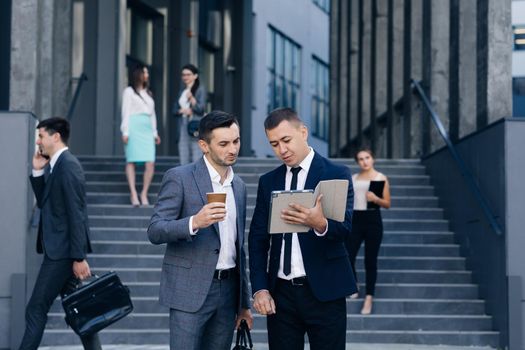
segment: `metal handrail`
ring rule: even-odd
[[[66,117],[69,120],[71,120],[74,110],[76,106],[77,100],[83,85],[83,82],[88,80],[87,76],[83,73],[82,73],[78,79],[78,84],[75,91],[74,95],[69,107]]]
[[[438,130],[451,154],[459,168],[461,173],[482,209],[492,228],[497,235],[502,235],[503,231],[491,209],[488,205],[487,201],[481,192],[472,175],[468,168],[451,141],[446,130],[437,114],[434,110],[420,83],[412,79],[411,84],[421,99],[430,114],[431,119]]]

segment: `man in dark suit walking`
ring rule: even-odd
[[[308,144],[308,131],[294,110],[287,108],[281,108],[270,112],[264,123],[267,138],[276,155],[284,164],[260,177],[255,211],[252,219],[249,236],[250,275],[254,299],[253,306],[261,315],[267,315],[268,337],[271,350],[284,349],[291,350],[304,349],[304,336],[307,332],[311,349],[344,350],[346,341],[346,296],[356,292],[357,288],[344,242],[350,233],[353,202],[353,192],[350,170],[344,166],[337,165],[316,153]],[[268,226],[271,192],[275,190],[314,189],[320,180],[345,179],[350,181],[347,196],[347,204],[344,222],[338,222],[324,218],[320,196],[312,209],[292,204],[290,210],[283,210],[282,217],[286,223],[307,225],[311,228],[307,233],[268,234]]]
[[[204,156],[195,162],[168,170],[164,177],[148,231],[149,240],[155,244],[167,243],[162,269],[160,291],[160,302],[170,308],[170,350],[228,350],[231,346],[234,329],[245,318],[251,328],[252,318],[249,306],[248,278],[246,270],[244,239],[246,208],[246,187],[243,181],[233,173],[232,165],[236,162],[240,147],[239,124],[234,116],[220,111],[212,111],[200,121],[199,134],[199,144]],[[226,193],[226,202],[207,202],[207,195],[211,192]]]
[[[71,278],[85,279],[91,275],[89,266],[86,260],[86,254],[91,251],[85,193],[85,182],[83,170],[76,157],[69,152],[67,147],[70,131],[69,122],[62,118],[49,118],[37,124],[38,136],[36,143],[39,149],[33,157],[33,170],[30,179],[37,202],[41,212],[37,242],[37,252],[45,255],[32,294],[26,309],[26,326],[20,350],[35,350],[39,347],[47,319],[47,314],[53,302]],[[101,349],[97,334],[81,338],[85,349]]]

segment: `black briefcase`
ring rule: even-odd
[[[91,335],[99,331],[129,314],[133,309],[128,286],[124,286],[115,272],[110,272],[100,277],[97,277],[87,285],[84,285],[77,289],[71,288],[62,295],[62,303],[65,313],[65,319],[67,324],[72,328],[74,332],[81,336]]]

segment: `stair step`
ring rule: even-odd
[[[383,244],[387,244],[391,243],[396,244],[400,244],[404,243],[411,244],[454,244],[454,237],[453,233],[446,231],[441,232],[437,231],[385,231],[383,237]],[[90,228],[92,240],[127,240],[138,241],[142,240],[147,241],[147,227],[130,228],[122,227],[95,227],[93,226]],[[248,233],[250,229],[246,228],[246,233]]]
[[[394,344],[416,344],[435,345],[464,346],[468,347],[477,346],[483,347],[488,346],[496,348],[499,344],[499,333],[492,331],[357,331],[347,330],[347,342],[348,348],[352,349],[354,343],[367,343],[376,344],[380,341]],[[102,344],[169,344],[169,329],[130,329],[112,328],[101,331],[100,336]],[[41,346],[80,344],[78,336],[68,329],[45,330]],[[254,345],[258,343],[267,344],[267,336],[266,329],[262,330],[255,329],[251,331]],[[411,349],[409,345],[405,349]]]
[[[86,182],[86,192],[112,192],[127,193],[129,189],[127,182],[93,181]],[[399,186],[393,185],[390,188],[392,195],[399,196],[434,196],[434,190],[432,186],[414,186],[404,185]],[[157,194],[159,191],[161,183],[159,182],[155,182],[150,185],[150,193]],[[256,194],[257,185],[256,183],[247,184],[247,190],[249,194]],[[142,189],[142,182],[139,180],[136,184],[137,189]]]
[[[457,330],[464,331],[491,331],[491,321],[490,317],[483,315],[378,315],[374,314],[364,317],[361,315],[347,314],[347,328],[355,331],[364,330],[368,331],[375,330],[384,330],[409,331],[424,330],[447,331]],[[109,327],[114,328],[140,329],[147,325],[154,328],[169,328],[169,313],[142,313],[134,312]],[[64,317],[63,313],[48,313],[47,329],[57,329],[64,328]],[[256,314],[254,317],[254,329],[263,329],[266,325],[266,317]]]
[[[387,173],[388,175],[389,181],[392,186],[402,185],[423,186],[431,184],[428,175],[396,175]],[[85,171],[86,182],[98,181],[127,182],[124,170],[120,171],[98,171],[95,170],[91,171]],[[257,184],[260,175],[251,173],[235,173],[240,176],[245,183],[250,184]],[[163,172],[155,172],[152,181],[154,183],[160,183],[164,174]],[[143,171],[137,171],[136,178],[139,179],[143,176]]]
[[[465,267],[465,258],[461,257],[392,257],[378,256],[378,269],[403,269],[412,270],[416,268],[420,270],[463,270]],[[88,258],[92,266],[119,267],[159,267],[162,265],[163,253],[161,254],[89,254]],[[357,266],[362,266],[363,262],[363,256],[357,256],[356,263]]]
[[[393,175],[425,175],[426,171],[425,167],[421,165],[413,165],[385,164],[377,163],[377,170],[386,174]],[[258,175],[266,173],[281,165],[277,162],[268,163],[248,162],[234,164],[233,168],[235,173],[254,173]],[[124,162],[83,162],[82,166],[85,171],[102,171],[113,172],[124,171],[126,163]],[[156,162],[155,167],[155,172],[163,173],[175,166],[174,164],[163,162]],[[351,162],[338,162],[341,164],[350,167],[352,174],[360,171],[353,161]],[[144,168],[143,164],[136,167],[137,173],[142,172]]]
[[[483,300],[469,299],[387,299],[375,298],[373,310],[375,315],[388,314],[425,315],[439,314],[444,315],[484,315],[485,304]],[[157,295],[148,297],[132,297],[132,301],[134,306],[134,312],[141,313],[165,313],[169,311],[167,307],[159,304]],[[347,298],[347,313],[352,314],[359,315],[363,303],[363,299],[351,299]],[[63,313],[60,298],[58,298],[53,304],[50,312],[57,313]]]

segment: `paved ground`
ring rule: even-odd
[[[446,346],[432,346],[420,345],[398,344],[352,344],[347,345],[347,349],[356,350],[493,350],[493,348],[487,347],[468,347]],[[138,346],[132,345],[107,345],[102,348],[105,350],[169,350],[169,346],[151,345],[142,345]],[[56,346],[54,347],[40,347],[39,350],[83,350],[82,346]],[[254,350],[268,350],[268,346],[265,344],[254,344]],[[305,346],[305,350],[309,350],[309,346]]]

